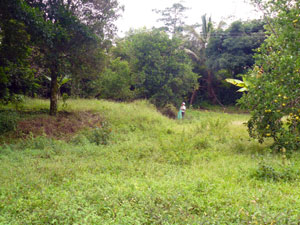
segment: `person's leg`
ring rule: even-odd
[[[182,118],[184,118],[185,112],[182,112]]]

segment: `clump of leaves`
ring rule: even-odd
[[[23,108],[23,104],[25,101],[25,96],[21,94],[9,94],[5,96],[1,99],[0,100],[0,104],[6,105],[10,103],[12,104],[17,111],[19,111]]]
[[[85,144],[86,142],[93,143],[97,145],[107,145],[109,142],[110,137],[112,132],[112,130],[108,122],[105,121],[100,123],[102,124],[98,127],[91,129],[85,131],[73,138],[72,142],[75,144]]]
[[[11,131],[15,131],[17,127],[17,123],[20,118],[20,116],[17,112],[11,111],[0,111],[0,135],[4,134],[5,133]]]
[[[177,110],[178,111],[175,107],[175,106],[171,104],[168,104],[166,105],[160,109],[160,112],[164,115],[168,116],[170,118],[174,118],[172,119],[176,118],[177,114]]]
[[[288,151],[296,150],[300,148],[300,58],[299,54],[300,44],[300,22],[299,18],[300,10],[299,3],[292,4],[288,0],[270,1],[267,3],[263,3],[265,8],[278,16],[270,21],[266,28],[268,37],[259,49],[257,49],[256,59],[256,63],[253,69],[248,74],[247,79],[251,85],[248,86],[248,93],[243,95],[239,103],[243,106],[251,111],[251,117],[248,123],[248,128],[250,136],[257,139],[262,143],[265,139],[271,137],[274,141],[273,148],[280,150],[284,148]]]
[[[67,93],[63,93],[62,95],[62,99],[63,103],[62,106],[64,109],[67,108],[68,104],[67,105],[67,101],[70,97]]]
[[[252,172],[251,177],[254,178],[261,180],[272,181],[276,182],[283,181],[291,181],[295,180],[299,178],[299,171],[290,166],[276,166],[265,163],[260,163],[259,167],[256,170]]]
[[[91,134],[88,138],[92,144],[93,143],[94,143],[98,145],[107,145],[109,140],[110,135],[112,130],[107,122],[102,122],[101,125],[101,127],[98,127],[93,130]]]

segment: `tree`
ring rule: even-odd
[[[50,95],[50,114],[55,115],[57,110],[58,80],[62,80],[64,76],[69,76],[75,71],[83,71],[81,69],[92,68],[86,63],[94,60],[85,60],[82,56],[83,53],[87,58],[95,56],[93,50],[99,44],[104,47],[107,42],[105,40],[113,34],[115,26],[111,23],[120,15],[116,12],[120,9],[116,0],[109,1],[103,0],[69,0],[65,1],[51,0],[3,0],[1,4],[1,9],[0,16],[5,20],[14,19],[23,22],[26,26],[26,30],[31,36],[33,45],[37,47],[43,56],[43,65],[49,72],[51,78]]]
[[[266,27],[268,37],[262,45],[257,51],[255,58],[255,66],[246,77],[249,82],[248,91],[240,100],[240,104],[251,111],[251,117],[248,123],[248,127],[250,136],[258,139],[261,143],[267,138],[271,137],[274,141],[273,147],[284,152],[299,149],[300,145],[300,58],[299,54],[300,44],[300,22],[299,18],[300,10],[300,2],[289,0],[279,0],[266,2],[254,1],[264,12],[270,12],[267,19],[268,23]]]
[[[130,63],[134,76],[135,91],[138,97],[150,99],[154,104],[160,107],[170,103],[177,105],[191,91],[197,82],[197,75],[192,72],[192,65],[184,50],[179,48],[182,45],[180,39],[174,38],[170,39],[168,35],[164,32],[156,29],[152,30],[143,30],[135,31],[125,38],[126,45],[129,52],[130,59]]]
[[[198,33],[195,28],[197,26],[186,26],[185,29],[187,31],[187,35],[185,35],[185,50],[191,57],[195,63],[194,66],[194,70],[197,71],[202,78],[199,79],[199,83],[203,82],[205,87],[206,85],[206,90],[210,99],[214,103],[219,102],[215,93],[213,85],[213,72],[206,65],[207,58],[206,53],[206,48],[209,41],[212,33],[214,29],[211,17],[207,20],[206,14],[201,17],[202,21],[201,28],[201,32]],[[192,95],[190,99],[190,104],[193,105],[197,92],[199,91],[200,85],[196,85],[194,89]],[[223,23],[219,23],[219,27],[221,27]]]
[[[160,28],[163,30],[174,36],[174,35],[179,33],[182,32],[185,25],[184,19],[187,17],[184,14],[184,13],[188,8],[184,6],[180,3],[175,3],[171,6],[173,7],[168,7],[163,10],[154,9],[153,11],[161,15],[161,19],[160,17],[157,21],[160,21],[164,23],[164,27]]]
[[[265,38],[264,29],[263,27],[265,23],[259,20],[254,20],[245,22],[237,21],[233,22],[226,30],[217,30],[212,33],[210,41],[206,48],[207,66],[215,73],[215,82],[218,87],[217,91],[219,99],[225,104],[233,103],[242,96],[236,93],[236,88],[224,84],[223,80],[228,77],[232,78],[236,78],[241,74],[246,73],[247,69],[251,67],[254,63],[253,55],[255,54],[254,50],[260,46]]]
[[[253,57],[254,49],[258,48],[262,43],[265,38],[264,29],[263,27],[265,23],[262,21],[256,20],[245,22],[237,21],[232,23],[229,28],[224,31],[222,30],[218,30],[213,33],[211,40],[206,50],[208,57],[208,62],[209,67],[216,71],[223,69],[227,70],[234,76],[245,72],[245,68],[253,65],[254,61]]]
[[[132,80],[131,73],[128,62],[120,59],[121,58],[117,58],[112,60],[105,70],[99,77],[96,83],[97,88],[95,88],[98,92],[97,97],[105,99],[109,99],[119,101],[123,101],[133,99],[135,93],[130,89],[132,84]]]
[[[35,87],[34,71],[30,65],[31,54],[32,50],[30,46],[30,36],[25,29],[25,25],[21,22],[12,19],[5,21],[1,20],[0,25],[2,32],[3,37],[1,41],[0,48],[0,98],[6,103],[13,99],[14,94],[27,94],[32,91]]]

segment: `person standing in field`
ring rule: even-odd
[[[184,117],[186,109],[185,102],[182,102],[180,109],[182,114],[182,120]]]

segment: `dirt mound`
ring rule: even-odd
[[[45,135],[52,138],[59,139],[67,140],[71,137],[77,132],[85,128],[91,128],[100,127],[103,120],[100,118],[99,114],[91,112],[86,111],[84,112],[60,112],[56,117],[47,115],[43,115],[32,118],[27,118],[18,122],[17,128],[17,132],[19,137],[26,138],[30,136],[36,136]]]

